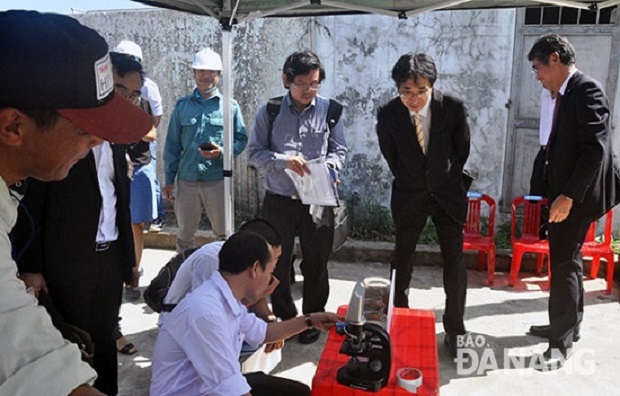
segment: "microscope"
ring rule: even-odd
[[[337,381],[343,385],[358,389],[376,392],[387,385],[391,367],[391,348],[389,336],[386,330],[379,324],[367,322],[364,313],[365,290],[367,285],[361,280],[356,285],[351,296],[345,323],[337,328],[337,333],[347,336],[338,353],[346,354],[351,357],[345,366],[341,367],[337,373]]]

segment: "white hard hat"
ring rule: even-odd
[[[138,58],[141,62],[143,58],[141,47],[137,44],[131,41],[127,40],[123,40],[118,43],[118,45],[113,49],[113,53],[114,52],[131,55]]]
[[[204,70],[209,70],[222,71],[222,61],[220,55],[211,49],[207,48],[195,54],[193,58],[192,67],[193,69]]]

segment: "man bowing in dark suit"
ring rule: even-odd
[[[91,335],[95,348],[93,366],[98,376],[94,384],[95,388],[108,395],[116,395],[118,391],[118,374],[117,347],[113,332],[118,320],[124,284],[134,288],[138,286],[139,272],[136,262],[129,204],[130,184],[126,155],[127,145],[104,143],[93,148],[73,166],[64,180],[48,182],[29,179],[22,204],[25,208],[18,217],[15,230],[35,228],[32,240],[17,261],[20,277],[37,295],[40,289],[46,291],[65,321],[86,331]],[[126,54],[111,55],[112,74],[115,93],[138,106],[143,79],[142,66]],[[117,116],[112,112],[109,117]],[[14,235],[19,241],[20,235]]]
[[[379,109],[377,119],[377,131],[380,148],[394,177],[391,201],[392,216],[396,227],[396,244],[392,270],[396,270],[395,306],[408,307],[408,290],[413,268],[411,257],[415,250],[417,242],[429,216],[437,228],[444,265],[444,288],[446,295],[446,306],[443,318],[444,329],[446,333],[445,342],[451,355],[455,358],[457,336],[465,333],[463,316],[466,296],[467,276],[462,257],[463,225],[466,221],[467,201],[462,172],[470,150],[470,134],[465,106],[460,99],[434,88],[437,72],[433,59],[429,55],[408,53],[400,58],[392,70],[392,77],[400,94]]]
[[[563,366],[573,342],[579,338],[579,329],[583,314],[583,274],[581,248],[590,223],[604,214],[618,202],[619,178],[612,147],[609,104],[600,83],[578,71],[575,65],[575,50],[567,39],[556,34],[549,34],[541,37],[536,41],[528,55],[534,73],[544,88],[556,93],[556,101],[551,131],[548,142],[544,175],[548,199],[551,204],[548,230],[552,273],[549,303],[550,325],[530,327],[530,334],[549,338],[549,346],[543,356],[546,369],[555,369]]]

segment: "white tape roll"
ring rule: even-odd
[[[413,368],[404,367],[399,369],[396,373],[398,385],[406,390],[411,393],[417,393],[417,389],[422,385],[423,381],[423,375],[421,371],[417,369]]]

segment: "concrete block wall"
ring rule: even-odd
[[[309,18],[258,19],[235,27],[233,72],[235,97],[240,103],[248,129],[251,133],[256,111],[267,99],[285,93],[281,81],[281,66],[286,56],[297,49],[310,48],[319,54],[326,67],[327,78],[320,91],[323,96],[335,98],[345,104],[346,130],[350,151],[347,165],[342,174],[341,192],[347,200],[356,195],[363,202],[389,206],[391,176],[378,148],[375,131],[376,108],[397,94],[389,72],[399,56],[407,52],[426,52],[435,58],[439,72],[437,87],[457,94],[464,98],[470,110],[469,118],[472,132],[472,151],[467,167],[477,178],[473,188],[500,197],[503,174],[504,148],[508,113],[503,106],[509,96],[514,34],[515,10],[488,10],[483,11],[433,12],[403,20],[382,16],[352,16]],[[207,46],[221,52],[221,33],[219,23],[212,18],[164,10],[93,11],[75,17],[98,31],[114,46],[122,39],[129,39],[141,45],[148,75],[159,84],[164,102],[165,111],[159,131],[158,174],[162,178],[162,152],[170,113],[177,98],[189,94],[195,86],[190,66],[192,54]],[[234,164],[236,210],[255,215],[263,193],[261,176],[247,167],[247,153],[243,153]]]

